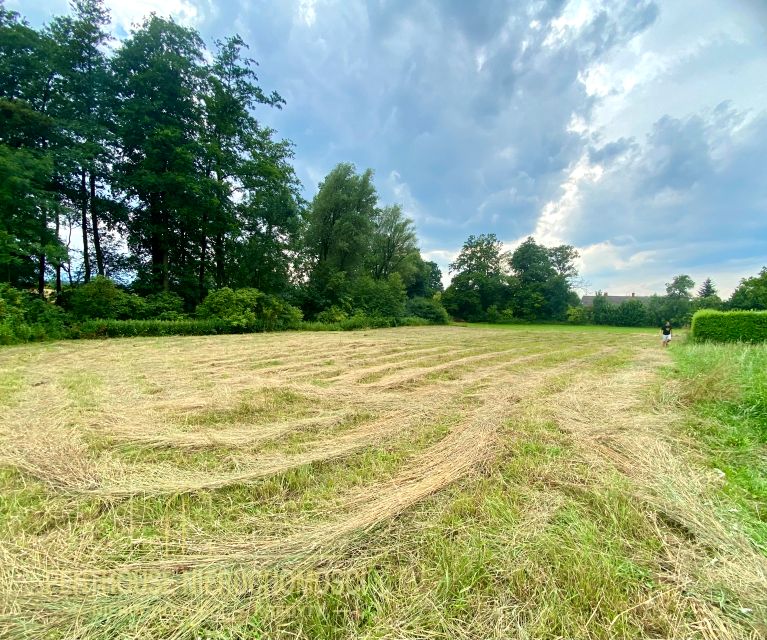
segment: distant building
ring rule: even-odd
[[[614,305],[618,305],[627,301],[636,300],[645,303],[650,300],[650,296],[636,296],[633,292],[629,295],[616,295],[611,296],[604,292],[600,297],[607,300],[607,302]],[[583,306],[589,307],[593,306],[594,301],[598,296],[582,296],[581,301]]]

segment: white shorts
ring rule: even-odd
[[[662,338],[663,343],[670,342],[672,337],[671,335],[663,335]]]

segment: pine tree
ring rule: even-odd
[[[697,293],[699,298],[707,298],[712,297],[717,295],[717,291],[710,277],[706,279],[702,284]]]

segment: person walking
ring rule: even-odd
[[[661,330],[662,336],[662,344],[664,348],[668,346],[671,340],[672,336],[672,329],[671,325],[669,321],[667,321]]]

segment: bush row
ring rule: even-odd
[[[212,335],[244,332],[240,328],[232,326],[229,321],[218,319],[198,320],[91,320],[73,325],[69,330],[67,337],[74,339],[110,338],[119,337],[128,337],[208,335]]]
[[[692,320],[691,331],[692,338],[699,341],[728,342],[740,341],[745,342],[767,342],[767,311],[728,311],[702,310],[695,313]]]
[[[129,337],[212,335],[258,332],[266,330],[258,323],[245,325],[218,318],[206,319],[168,321],[160,320],[92,320],[73,325],[66,336],[73,339],[83,339]],[[313,322],[300,322],[294,329],[313,331],[344,331],[402,326],[423,326],[431,324],[429,321],[415,317],[391,318],[366,316],[358,314],[340,322],[333,323]]]
[[[402,317],[396,318],[392,317],[368,316],[361,314],[356,314],[352,316],[336,322],[310,321],[305,321],[301,323],[300,329],[310,331],[345,331],[396,327],[405,326],[427,326],[435,323],[423,318],[417,317]]]

